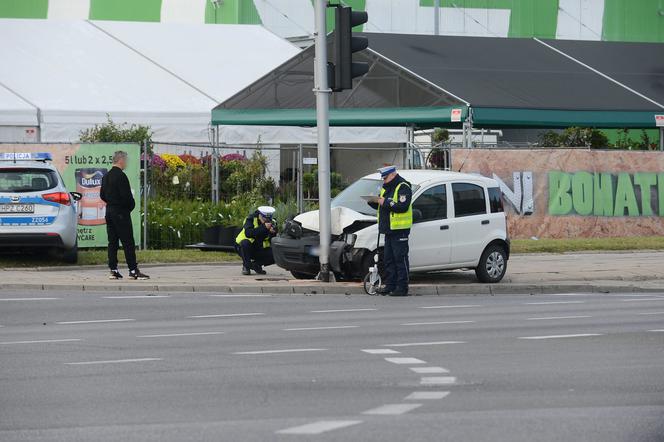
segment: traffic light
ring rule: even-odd
[[[352,28],[365,23],[368,21],[368,14],[363,11],[352,11],[352,7],[337,6],[335,12],[334,53],[334,80],[331,85],[332,89],[337,92],[352,88],[352,82],[353,78],[366,74],[369,69],[369,64],[362,62],[353,62],[353,53],[364,50],[368,47],[368,37],[352,36]]]

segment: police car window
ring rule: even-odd
[[[438,185],[424,191],[413,203],[413,211],[415,222],[421,222],[444,219],[447,217],[447,206],[446,185]]]
[[[482,214],[486,214],[486,203],[484,189],[483,187],[473,184],[467,183],[454,183],[452,185],[455,213],[455,217],[461,217]]]
[[[45,169],[15,169],[0,169],[0,192],[8,192],[17,193],[34,192],[48,190],[56,187],[58,182],[56,172]]]

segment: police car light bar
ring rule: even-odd
[[[36,161],[52,161],[52,156],[50,153],[40,152],[42,153],[20,152],[11,152],[7,153],[0,153],[0,161],[23,161],[27,160]]]

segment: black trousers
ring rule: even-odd
[[[110,210],[107,209],[105,217],[106,221],[108,241],[108,260],[109,268],[113,270],[118,268],[118,260],[117,255],[120,241],[122,244],[126,260],[129,270],[135,270],[137,266],[134,238],[130,212]]]
[[[384,287],[389,290],[399,289],[407,292],[409,281],[409,243],[408,245],[409,231],[405,232],[390,232],[385,235],[385,241],[383,261],[384,265]]]
[[[271,248],[263,248],[261,244],[256,245],[257,240],[253,243],[246,239],[240,242],[240,244],[236,244],[236,250],[243,260],[243,268],[251,269],[254,265],[267,266],[274,264],[274,259]]]

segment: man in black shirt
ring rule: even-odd
[[[132,194],[129,181],[124,172],[127,164],[127,153],[123,151],[116,151],[113,156],[113,167],[102,179],[100,197],[106,204],[106,222],[108,238],[108,260],[110,271],[109,279],[115,280],[123,278],[118,269],[118,261],[117,254],[120,241],[122,245],[129,270],[129,276],[133,279],[146,280],[150,277],[140,272],[137,265],[131,217],[131,212],[135,207],[135,201]]]

